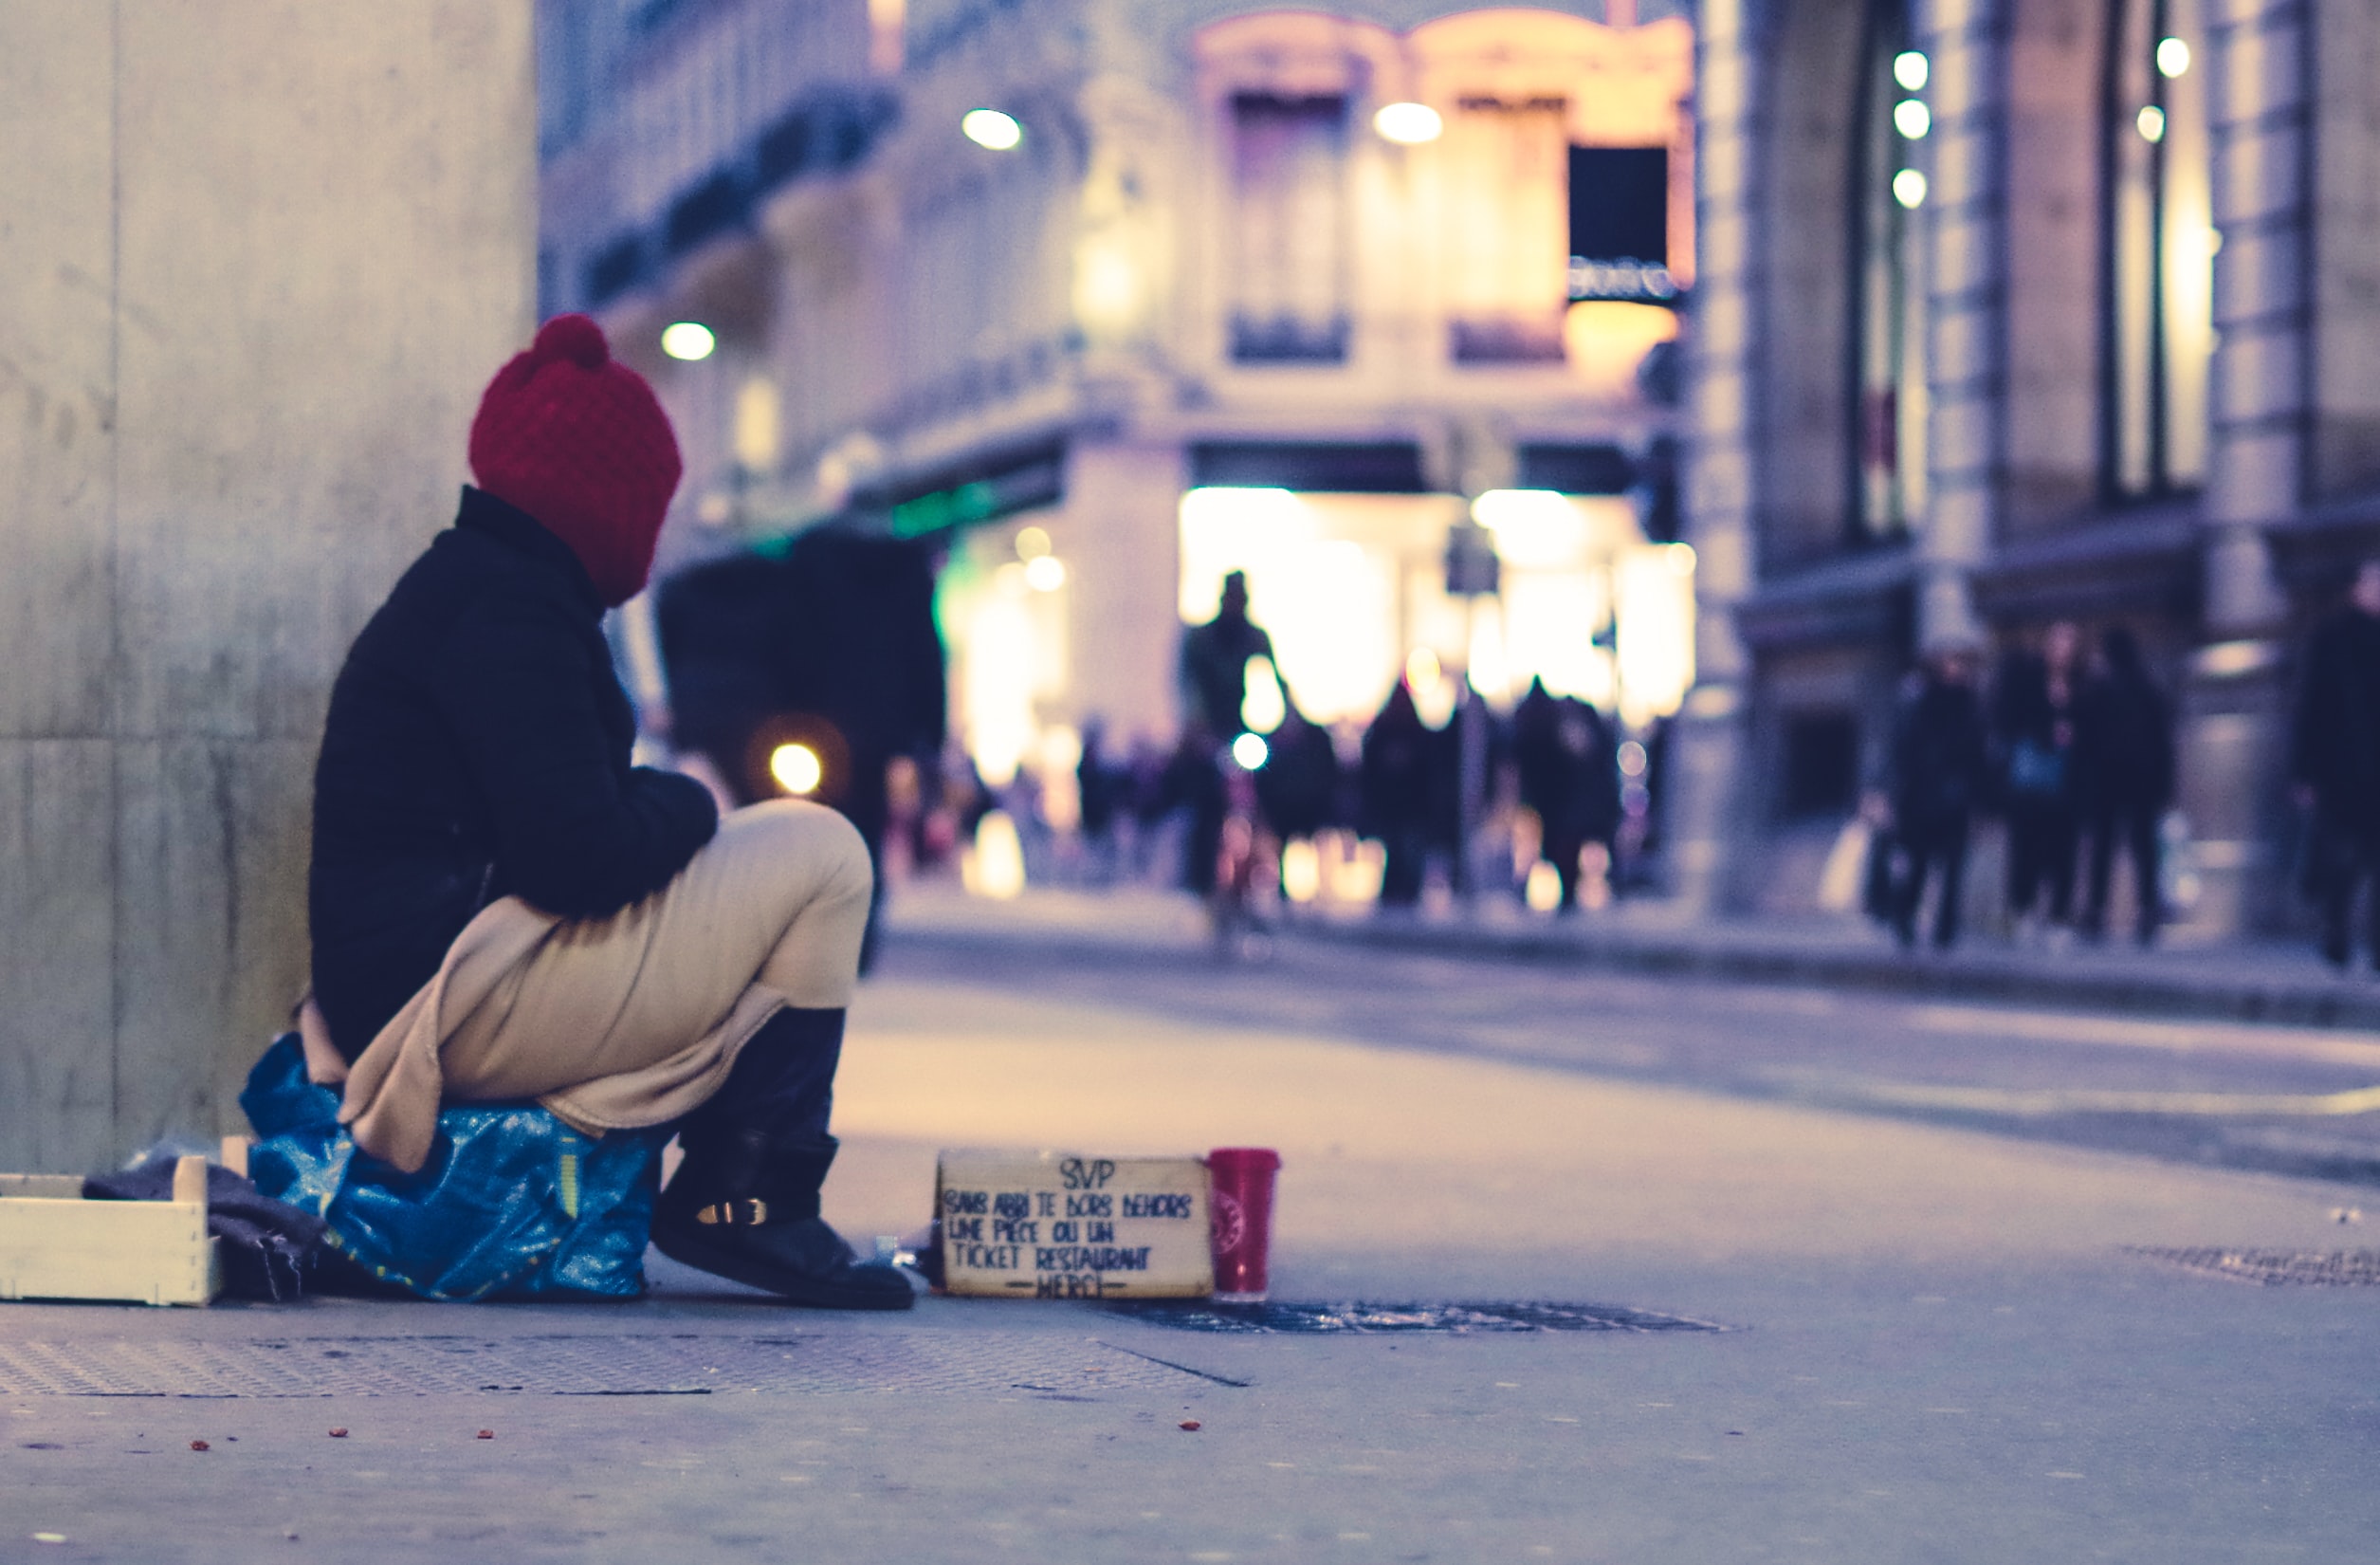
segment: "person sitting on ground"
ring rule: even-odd
[[[643,378],[612,359],[601,330],[583,315],[551,320],[488,385],[469,435],[471,470],[457,519],[406,572],[357,637],[333,689],[316,779],[310,899],[314,989],[301,1021],[315,1078],[346,1082],[342,1115],[361,1150],[411,1172],[431,1156],[440,1101],[534,1100],[585,1132],[675,1124],[686,1156],[657,1206],[653,1241],[677,1261],[815,1307],[906,1309],[915,1296],[896,1267],[860,1262],[819,1216],[819,1193],[838,1143],[828,1133],[833,1082],[873,885],[867,849],[851,824],[821,805],[783,799],[720,816],[709,791],[689,777],[631,765],[634,723],[600,627],[604,613],[643,590],[682,464],[668,418]]]

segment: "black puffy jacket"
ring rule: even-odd
[[[634,722],[600,630],[602,603],[571,548],[522,510],[467,487],[455,525],[435,539],[360,633],[333,689],[316,781],[310,911],[315,992],[336,1044],[352,1060],[436,970],[452,940],[485,903],[509,893],[566,919],[608,915],[664,887],[716,831],[717,811],[706,790],[687,777],[631,766]]]

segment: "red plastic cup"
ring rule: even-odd
[[[1270,1235],[1276,1174],[1282,1164],[1277,1152],[1270,1149],[1232,1148],[1212,1150],[1207,1159],[1211,1179],[1211,1237],[1217,1300],[1227,1302],[1258,1302],[1267,1298]]]

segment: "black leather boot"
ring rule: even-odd
[[[833,1137],[807,1131],[777,1134],[755,1128],[690,1124],[682,1133],[687,1156],[657,1203],[651,1238],[663,1254],[692,1267],[778,1295],[796,1304],[828,1309],[899,1310],[913,1307],[915,1294],[906,1276],[891,1263],[857,1261],[845,1242],[819,1217],[819,1192],[838,1145]]]

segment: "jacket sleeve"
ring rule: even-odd
[[[567,918],[603,917],[666,886],[716,831],[718,811],[706,789],[690,778],[648,768],[620,768],[598,707],[599,681],[616,677],[589,655],[582,632],[555,606],[525,598],[483,600],[459,619],[442,650],[432,685],[496,826],[498,885],[544,911]]]

